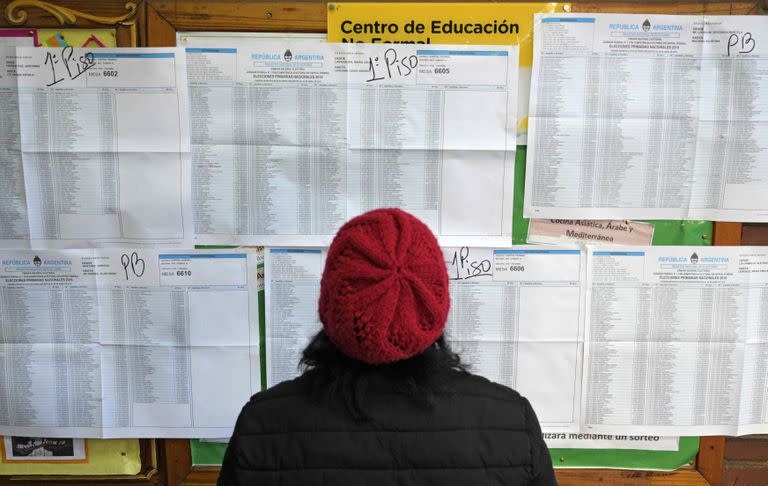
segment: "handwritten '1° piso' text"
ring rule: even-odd
[[[49,66],[51,71],[51,81],[45,86],[49,87],[66,80],[75,80],[95,65],[95,57],[93,53],[87,52],[80,56],[75,58],[74,49],[70,46],[66,46],[58,53],[49,49],[46,53],[44,64]]]
[[[365,81],[370,82],[403,78],[410,76],[415,71],[419,61],[417,55],[411,55],[400,57],[394,48],[388,48],[382,56],[369,57],[369,66],[368,70],[370,77]]]
[[[466,247],[462,247],[454,251],[451,259],[447,261],[450,280],[464,280],[486,276],[492,276],[492,265],[490,259],[474,258],[470,253],[470,248]]]

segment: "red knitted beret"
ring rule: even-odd
[[[441,335],[447,318],[450,302],[448,276],[442,252],[434,236],[426,225],[413,216],[399,209],[378,209],[353,218],[341,228],[330,246],[321,283],[319,313],[326,333],[334,344],[347,356],[371,364],[382,364],[410,358],[426,349]]]

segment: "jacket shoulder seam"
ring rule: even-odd
[[[342,433],[346,434],[363,433],[395,433],[399,434],[422,433],[445,432],[479,431],[486,432],[518,432],[528,434],[527,427],[501,427],[463,427],[451,428],[429,429],[405,429],[383,428],[361,429],[352,429],[348,430],[342,429],[316,429],[296,430],[274,431],[246,432],[239,432],[236,437],[272,436],[276,435],[299,434],[332,433]]]

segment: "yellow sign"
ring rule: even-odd
[[[68,46],[89,48],[116,47],[116,34],[114,29],[37,29],[35,37],[36,45],[42,47],[63,47]]]
[[[520,67],[530,68],[532,64],[533,14],[539,12],[546,13],[570,11],[570,4],[550,2],[522,3],[345,3],[328,3],[327,28],[329,42],[406,43],[441,44],[465,44],[520,45]]]
[[[117,43],[115,29],[41,29],[17,28],[15,29],[0,29],[0,37],[3,46],[57,47],[76,47],[91,48],[116,47]]]
[[[0,461],[0,475],[137,475],[141,469],[140,447],[138,439],[86,439],[87,456],[85,460],[59,463],[53,461],[32,463]],[[0,436],[0,457],[5,457],[4,442]]]

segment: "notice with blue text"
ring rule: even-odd
[[[533,73],[531,86],[524,215],[535,218],[594,219],[680,219],[732,221],[768,221],[768,16],[691,16],[581,13],[536,15]]]
[[[184,51],[176,49],[106,49],[7,47],[0,49],[0,171],[0,248],[84,248],[114,246],[191,246],[193,240],[188,105]]]
[[[237,415],[244,403],[260,389],[258,293],[259,256],[250,250],[198,250],[164,251],[139,249],[97,249],[89,250],[7,251],[0,254],[0,435],[63,437],[220,437],[230,435]]]
[[[341,225],[356,215],[380,207],[399,207],[417,216],[430,226],[442,244],[485,244],[504,247],[511,244],[513,180],[516,126],[518,46],[328,44],[318,39],[264,39],[257,42],[223,38],[220,46],[186,44],[190,100],[193,177],[192,181],[196,244],[327,245]]]

